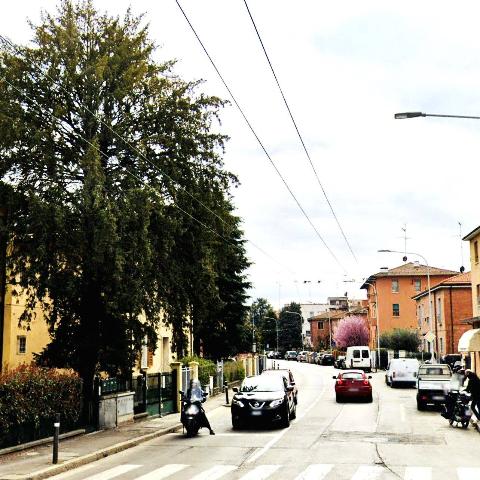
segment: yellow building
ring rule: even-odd
[[[459,351],[464,352],[469,352],[471,359],[471,368],[475,370],[477,374],[480,374],[480,225],[462,239],[470,242],[471,279],[472,291],[472,318],[465,320],[472,326],[472,330],[465,332],[460,339],[459,344]]]

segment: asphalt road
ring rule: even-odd
[[[480,480],[480,434],[472,428],[467,429],[453,428],[435,411],[417,412],[414,388],[389,388],[384,383],[384,373],[373,373],[374,403],[352,403],[336,404],[334,396],[334,368],[281,361],[281,366],[288,365],[294,374],[299,390],[297,417],[288,429],[274,428],[263,428],[232,431],[229,407],[223,407],[209,413],[209,420],[217,434],[211,437],[204,428],[196,438],[186,438],[181,432],[170,434],[121,453],[54,478],[76,480],[159,480],[165,478],[176,480],[215,480],[221,478],[251,480],[273,479],[358,480],[391,479],[416,480]]]

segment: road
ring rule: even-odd
[[[165,478],[176,480],[215,480],[220,478],[250,480],[274,479],[313,480],[384,480],[391,479],[414,480],[480,480],[480,434],[471,427],[467,430],[452,427],[435,411],[417,412],[414,388],[390,388],[384,385],[384,373],[373,373],[374,403],[353,403],[337,404],[333,395],[335,368],[281,361],[281,366],[288,365],[294,374],[299,390],[297,417],[288,429],[274,428],[232,431],[229,407],[223,407],[210,413],[209,418],[216,435],[211,437],[205,429],[195,438],[185,438],[181,432],[170,434],[73,471],[53,477],[57,480],[159,480]]]

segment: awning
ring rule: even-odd
[[[480,329],[472,329],[464,333],[460,338],[458,344],[458,352],[480,352]]]

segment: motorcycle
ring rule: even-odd
[[[180,391],[182,408],[181,409],[181,422],[188,437],[194,436],[198,433],[199,429],[203,427],[203,410],[201,404],[206,401],[206,397],[208,394],[198,387],[188,389],[186,396],[183,391]]]
[[[449,420],[449,424],[452,425],[456,423],[457,427],[460,423],[463,428],[467,428],[472,415],[470,404],[471,397],[469,393],[462,391],[452,390],[446,394],[446,403],[443,405],[441,415],[445,418]]]

